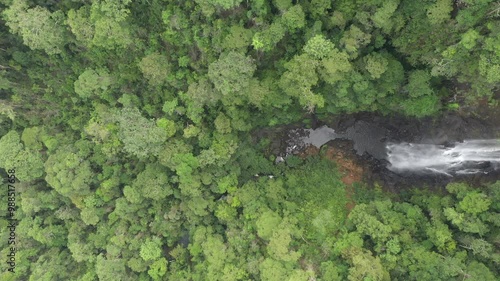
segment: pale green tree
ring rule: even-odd
[[[127,6],[132,0],[102,0],[100,1],[94,1],[91,6],[83,6],[76,10],[71,9],[68,13],[68,24],[76,38],[80,43],[87,47],[97,46],[107,49],[126,48],[133,42],[132,33],[133,28],[129,22],[128,15],[131,13]]]
[[[4,12],[6,23],[10,28],[12,32],[20,35],[27,46],[34,50],[43,50],[49,55],[61,53],[66,42],[66,33],[64,23],[64,14],[60,11],[52,13],[45,8],[38,6],[30,8],[25,0],[15,0]]]
[[[85,99],[97,96],[101,96],[103,97],[113,83],[113,78],[106,69],[98,69],[96,70],[89,68],[84,71],[74,83],[74,88],[76,93],[81,97]]]
[[[285,12],[282,16],[282,21],[283,25],[290,31],[293,32],[298,29],[300,29],[304,27],[306,22],[305,19],[305,14],[303,10],[301,5],[294,5]]]
[[[427,9],[427,15],[429,19],[429,21],[433,24],[439,24],[449,19],[450,19],[450,13],[452,12],[453,8],[453,4],[451,0],[437,0],[435,4],[431,6]]]
[[[322,35],[317,35],[308,40],[308,41],[304,47],[304,52],[313,58],[318,60],[321,59],[325,58],[334,50],[335,46],[332,42],[328,40]]]
[[[43,163],[40,153],[28,148],[24,148],[19,134],[14,130],[10,131],[0,139],[0,167],[9,170],[15,170],[15,176],[21,181],[30,181],[42,177],[44,172]]]
[[[157,156],[168,136],[167,131],[163,128],[159,127],[154,120],[151,120],[144,117],[137,108],[122,108],[120,111],[114,114],[114,118],[118,123],[118,131],[120,140],[123,142],[125,151],[134,156],[141,158],[145,158],[149,156]]]
[[[161,256],[162,251],[161,248],[162,244],[160,238],[156,237],[152,237],[154,238],[149,238],[144,241],[141,246],[140,251],[140,256],[146,261],[153,261],[159,259]]]
[[[254,34],[252,41],[252,46],[257,50],[267,51],[271,51],[284,37],[286,33],[286,29],[280,21],[276,21],[263,30]],[[293,24],[297,25],[297,23],[290,23]]]
[[[162,280],[162,277],[166,275],[167,269],[167,265],[168,263],[166,259],[162,257],[162,258],[159,259],[153,262],[149,267],[148,273],[150,277],[154,280]]]
[[[388,62],[386,58],[382,55],[378,53],[372,53],[370,54],[364,58],[365,65],[365,69],[369,72],[372,79],[376,79],[380,78],[382,74],[386,71],[388,66]]]
[[[171,72],[171,67],[167,57],[164,55],[156,52],[148,55],[143,58],[138,64],[139,67],[145,78],[153,85],[161,85],[166,82]]]
[[[210,64],[208,70],[208,76],[214,85],[214,86],[223,96],[232,95],[242,95],[247,89],[251,77],[252,77],[256,67],[252,59],[238,52],[231,51],[231,52],[221,55],[217,61]]]

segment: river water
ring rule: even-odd
[[[500,162],[500,140],[494,139],[483,139],[479,140],[466,140],[452,144],[440,145],[434,144],[398,143],[390,143],[386,145],[387,150],[387,154],[386,158],[389,163],[388,167],[391,171],[398,172],[416,172],[421,173],[426,172],[443,174],[451,177],[457,174],[465,175],[482,173],[485,174],[498,170]]]
[[[297,154],[309,145],[320,147],[333,140],[351,140],[353,150],[359,156],[376,163],[382,172],[403,175],[439,176],[452,177],[471,175],[480,175],[500,172],[500,148],[499,127],[488,124],[482,120],[471,118],[465,118],[455,115],[447,115],[438,120],[425,119],[417,121],[400,118],[389,118],[373,115],[357,115],[332,121],[314,129],[295,128],[288,130],[285,141],[277,159],[283,159],[290,155]]]

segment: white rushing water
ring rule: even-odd
[[[444,174],[450,176],[454,174],[464,174],[487,173],[500,167],[500,140],[494,139],[488,139],[486,140],[466,140],[462,142],[458,142],[451,146],[438,145],[432,144],[398,143],[391,143],[386,145],[387,153],[387,160],[390,162],[389,169],[396,172],[402,172],[406,171],[417,172],[431,172]]]

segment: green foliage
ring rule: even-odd
[[[91,185],[95,180],[95,174],[92,170],[89,160],[85,160],[86,155],[69,146],[65,146],[58,150],[53,154],[50,155],[45,163],[45,169],[46,175],[45,179],[50,186],[63,196],[69,197],[78,208],[82,208],[83,207],[82,203],[83,197],[91,193]]]
[[[162,128],[165,130],[167,138],[171,137],[176,134],[175,122],[171,120],[165,118],[161,118],[156,121],[158,127]]]
[[[398,0],[394,0],[390,1],[384,1],[384,2],[380,8],[373,14],[372,19],[375,27],[380,28],[385,33],[390,33],[391,30],[395,23],[391,20],[391,18],[396,10],[398,6],[399,2]]]
[[[486,196],[488,195],[481,193],[477,192],[471,193],[473,192],[469,192],[459,203],[460,208],[466,212],[474,215],[488,210],[491,203],[491,200]]]
[[[430,85],[430,81],[431,77],[429,73],[421,70],[418,70],[411,72],[406,87],[405,87],[407,91],[410,98],[405,100],[401,102],[402,109],[406,114],[411,116],[420,117],[429,116],[435,114],[440,108],[440,102],[434,91]]]
[[[140,172],[137,176],[137,178],[133,181],[131,189],[128,193],[127,199],[134,201],[138,200],[138,195],[135,195],[136,192],[140,193],[143,197],[155,200],[161,200],[172,194],[171,186],[168,183],[168,178],[166,172],[158,165],[150,164],[146,166],[144,171]]]
[[[148,239],[141,245],[140,254],[140,255],[145,261],[156,260],[161,257],[161,243],[160,239],[155,237],[156,238]]]
[[[292,1],[290,0],[273,0],[274,7],[275,5],[280,11],[286,10],[292,6]]]
[[[195,1],[201,5],[209,5],[217,8],[221,8],[225,10],[233,8],[238,5],[243,1],[241,0],[197,0]]]
[[[281,218],[279,215],[272,211],[267,211],[263,213],[262,213],[258,220],[256,222],[257,232],[260,237],[264,239],[270,239],[276,226],[280,224],[281,220]]]
[[[500,182],[473,187],[465,183],[448,184],[445,194],[416,190],[394,195],[356,183],[346,186],[336,164],[323,155],[303,158],[296,155],[287,157],[285,163],[275,163],[280,129],[289,124],[309,123],[311,112],[322,118],[361,112],[412,117],[434,116],[442,110],[458,110],[464,115],[481,115],[485,103],[497,104],[500,75],[499,3],[489,0],[287,1],[198,0],[176,1],[143,0],[47,1],[3,0],[1,16],[4,24],[0,29],[0,169],[16,173],[16,275],[12,275],[3,264],[0,280],[348,280],[496,280],[500,257],[497,251],[500,203]],[[8,221],[0,221],[0,236],[9,236]],[[4,246],[0,251],[5,258],[11,250]]]
[[[46,133],[44,127],[33,127],[29,128],[25,128],[21,136],[21,139],[25,146],[25,147],[30,148],[34,150],[42,150],[43,148],[43,140],[42,140]]]
[[[111,0],[96,1],[91,6],[83,6],[77,10],[71,9],[68,13],[68,25],[78,41],[85,46],[89,47],[96,46],[111,50],[118,48],[123,48],[129,46],[132,42],[132,36],[129,23],[127,22],[127,18],[131,11],[125,7],[132,1],[128,0],[123,1]]]
[[[0,167],[6,169],[10,169],[12,166],[9,167],[10,161],[19,154],[23,150],[23,146],[20,142],[20,135],[14,130],[10,131],[0,139]]]
[[[228,49],[238,49],[247,47],[250,45],[252,36],[252,31],[243,27],[235,25],[230,28],[229,33],[225,38],[224,41],[223,46]]]
[[[471,29],[462,35],[461,45],[462,44],[466,49],[470,50],[473,49],[476,45],[477,41],[480,37],[479,33],[475,30]]]
[[[439,98],[435,96],[424,96],[416,99],[410,99],[402,102],[402,108],[405,113],[410,116],[420,117],[429,116],[436,114],[440,108],[439,103]]]
[[[148,271],[149,277],[150,275],[153,280],[161,280],[162,277],[166,274],[167,270],[167,260],[164,258],[162,258],[157,260],[150,265],[150,269]]]
[[[351,25],[349,29],[344,34],[340,42],[344,46],[345,50],[349,53],[351,57],[356,58],[359,52],[359,49],[369,44],[371,39],[371,35],[364,32],[356,25]]]
[[[97,257],[96,264],[96,268],[95,270],[99,279],[100,280],[104,280],[108,281],[115,280],[132,280],[131,276],[126,273],[125,263],[123,259],[111,259],[105,258],[102,254]]]
[[[106,69],[100,69],[96,70],[92,69],[87,69],[77,78],[79,79],[75,81],[74,86],[75,92],[81,97],[85,99],[95,97],[103,96],[112,84],[113,80]]]
[[[261,272],[260,276],[261,280],[277,281],[282,280],[286,280],[287,276],[288,276],[287,271],[283,264],[278,261],[271,259],[268,258],[263,261],[260,265],[260,272]]]
[[[409,77],[408,85],[406,86],[410,97],[416,97],[432,95],[432,90],[430,87],[430,82],[431,76],[426,72],[421,70],[417,70],[417,71],[412,72]]]
[[[280,21],[277,21],[272,23],[269,27],[260,32],[255,33],[252,40],[252,46],[257,50],[270,51],[282,40],[285,35],[286,31],[283,25]],[[293,19],[287,18],[284,24],[288,24],[294,26],[300,25],[300,23],[294,22]],[[292,20],[292,22],[289,21]]]
[[[34,50],[43,50],[50,55],[61,53],[63,47],[67,42],[64,23],[64,14],[60,11],[52,13],[45,8],[38,6],[32,8],[28,8],[28,3],[23,0],[15,0],[7,10],[3,13],[8,25],[13,33],[17,33],[22,37],[24,44]]]
[[[373,79],[377,79],[381,77],[381,76],[387,69],[388,63],[387,59],[383,56],[379,54],[375,53],[374,55],[373,53],[366,57],[365,61],[366,65],[365,67],[366,69],[370,74]]]
[[[153,53],[144,57],[138,64],[139,67],[144,76],[151,84],[156,85],[161,85],[167,80],[169,75],[171,71],[170,69],[171,67],[167,57],[161,54],[157,53]]]
[[[328,56],[330,52],[334,51],[334,44],[327,40],[322,36],[321,35],[317,35],[309,40],[305,46],[304,48],[304,52],[315,59],[322,59]]]
[[[282,76],[280,80],[280,86],[283,91],[290,96],[298,98],[301,105],[312,111],[316,107],[322,107],[324,104],[324,100],[322,96],[312,92],[311,88],[318,83],[318,77],[315,70],[318,62],[304,55],[294,57],[290,62],[288,62],[285,66],[287,70]]]
[[[25,182],[34,180],[42,177],[44,173],[44,163],[39,153],[29,148],[23,148],[19,134],[15,131],[11,131],[0,139],[0,167],[7,170],[15,170],[15,176],[21,181]]]
[[[19,180],[24,181],[30,181],[41,178],[44,173],[44,163],[39,153],[30,149],[25,149],[17,154],[6,166],[5,168],[14,167],[17,169],[16,175]]]
[[[224,96],[237,96],[242,94],[248,87],[250,79],[256,68],[252,59],[240,53],[234,51],[224,54],[215,62],[209,65],[208,72],[208,76],[214,85],[215,88]]]
[[[448,0],[437,0],[435,4],[428,8],[427,13],[429,20],[432,24],[437,24],[441,23],[450,18],[450,12],[453,10],[452,1]]]
[[[291,31],[295,31],[296,29],[300,29],[304,27],[306,23],[305,20],[305,14],[302,8],[302,6],[298,5],[294,5],[284,13],[283,14],[282,19],[283,25]]]
[[[118,123],[118,134],[124,145],[124,150],[130,154],[142,158],[152,155],[158,155],[161,147],[168,137],[167,131],[160,127],[152,120],[150,120],[142,116],[140,112],[137,108],[122,108],[114,117]]]

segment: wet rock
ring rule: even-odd
[[[448,113],[438,118],[425,118],[417,120],[399,116],[382,116],[371,113],[359,113],[361,114],[345,115],[330,119],[327,123],[318,122],[320,131],[325,129],[324,124],[332,133],[328,136],[337,139],[326,144],[330,146],[339,139],[352,140],[352,146],[338,146],[337,149],[355,150],[366,172],[370,174],[373,181],[380,181],[387,187],[392,190],[418,185],[423,186],[443,186],[452,180],[463,179],[466,175],[456,175],[451,178],[449,173],[438,174],[430,170],[420,173],[396,173],[387,169],[388,166],[386,144],[392,142],[396,143],[403,142],[441,145],[445,148],[451,148],[458,142],[468,139],[487,139],[497,138],[499,130],[492,130],[492,128],[498,128],[500,124],[491,124],[483,120],[472,117],[463,117],[456,113]],[[280,150],[283,155],[299,154],[304,155],[311,155],[306,152],[307,147],[321,134],[316,134],[316,131],[299,128],[295,128],[288,132]],[[490,164],[487,169],[489,179],[492,174]],[[321,147],[321,141],[314,144]]]

